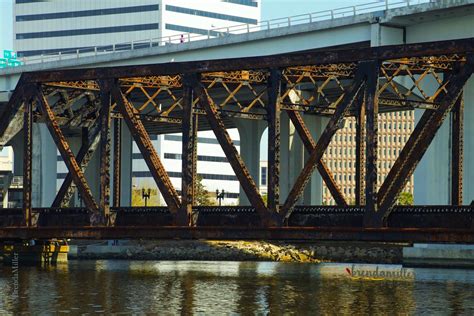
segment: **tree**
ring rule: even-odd
[[[194,198],[195,202],[195,205],[199,206],[208,205],[216,205],[216,201],[215,200],[211,198],[210,194],[202,183],[202,179],[203,180],[201,176],[197,175],[196,178],[196,189]]]
[[[397,203],[399,205],[413,205],[414,203],[414,198],[412,193],[408,192],[403,192],[399,195]]]
[[[262,199],[263,199],[265,205],[268,205],[268,194],[266,193],[262,195]]]

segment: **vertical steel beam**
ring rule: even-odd
[[[368,62],[366,70],[366,83],[364,95],[364,101],[366,112],[366,151],[367,155],[366,160],[365,194],[366,210],[364,216],[364,223],[370,226],[374,224],[376,220],[374,213],[378,211],[377,198],[377,178],[378,174],[377,165],[378,135],[378,97],[377,93],[379,69],[379,62],[375,60]],[[380,226],[380,224],[376,222],[376,226]]]
[[[365,205],[365,193],[364,179],[365,171],[365,144],[364,140],[365,122],[366,118],[365,113],[365,106],[362,94],[362,98],[360,98],[359,107],[356,118],[356,142],[355,179],[355,202],[357,206]]]
[[[454,206],[461,206],[463,202],[463,161],[464,153],[463,134],[464,130],[463,125],[464,115],[464,101],[461,93],[461,97],[457,101],[451,113],[452,117],[452,137],[451,144],[452,142],[451,155],[451,204]]]
[[[122,139],[121,134],[121,127],[122,123],[121,119],[114,119],[114,147],[113,166],[114,164],[113,171],[113,207],[120,207],[121,191],[121,143]]]
[[[181,206],[178,194],[173,186],[169,177],[157,153],[143,124],[137,115],[137,111],[129,102],[120,89],[115,83],[111,90],[112,95],[133,137],[161,193],[171,213],[176,216]]]
[[[76,158],[82,172],[84,173],[86,168],[92,157],[95,151],[98,146],[100,137],[100,129],[98,128],[98,124],[94,124],[94,126],[88,132],[85,142],[84,139]],[[76,187],[73,182],[73,177],[71,172],[68,172],[52,204],[52,207],[66,207],[68,206],[73,195]]]
[[[280,105],[280,101],[282,74],[280,70],[272,69],[271,68],[268,80],[268,102],[267,106],[268,136],[268,184],[267,205],[268,209],[274,212],[279,212],[280,184],[280,145],[281,141],[280,128],[280,118],[281,112]]]
[[[262,225],[267,226],[276,226],[280,225],[280,219],[277,213],[268,210],[259,192],[255,182],[252,178],[249,172],[237,151],[229,135],[214,103],[200,82],[198,80],[193,83],[193,89],[199,99],[199,104],[205,109],[209,123],[228,160],[232,167],[238,179],[250,202],[256,210],[260,217]]]
[[[42,92],[38,86],[37,92],[36,92],[41,110],[46,119],[46,124],[67,167],[84,201],[87,208],[94,213],[98,213],[99,209],[93,197],[84,175],[71,150],[61,130],[53,112]]]
[[[31,227],[32,225],[32,149],[32,139],[33,117],[33,99],[29,98],[24,101],[24,114],[23,131],[24,135],[23,170],[23,212],[26,226]]]
[[[445,85],[447,93],[440,99],[438,108],[434,110],[426,110],[420,119],[418,123],[391,169],[379,191],[378,201],[381,210],[378,215],[385,221],[388,217],[395,202],[398,196],[408,180],[411,176],[419,162],[428,148],[447,115],[452,109],[460,96],[461,96],[464,85],[471,76],[474,68],[474,54],[467,54],[467,62],[457,66],[444,85]]]
[[[337,205],[343,207],[347,206],[347,202],[340,188],[337,184],[332,173],[328,167],[324,162],[325,161],[321,159],[318,164],[317,168],[322,178],[329,190]],[[303,143],[306,150],[311,154],[316,148],[316,144],[312,136],[299,112],[291,110],[286,110],[288,115]]]
[[[100,192],[99,207],[104,220],[110,225],[110,167],[111,145],[110,127],[111,123],[111,98],[110,89],[114,82],[110,80],[99,80],[100,96],[101,107],[99,113],[100,137]]]
[[[191,219],[194,196],[194,188],[196,180],[196,162],[197,136],[197,123],[196,116],[193,111],[193,102],[194,98],[193,93],[192,83],[198,79],[190,77],[196,75],[183,75],[183,108],[182,131],[182,190],[181,208],[177,217],[178,225],[183,226],[188,226],[192,224]]]
[[[304,189],[317,165],[320,161],[333,136],[341,126],[342,121],[352,105],[357,98],[359,93],[362,89],[363,81],[361,69],[360,68],[356,71],[356,75],[353,83],[344,95],[343,99],[336,109],[334,113],[318,141],[316,147],[312,152],[305,164],[302,171],[298,177],[284,204],[280,213],[284,219],[288,219],[292,212],[297,201],[302,194]],[[363,69],[367,68],[365,64],[367,62],[361,62],[359,66]]]

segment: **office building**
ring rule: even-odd
[[[14,11],[14,50],[18,52],[19,57],[23,57],[61,52],[65,54],[97,46],[107,49],[114,45],[119,49],[128,47],[129,43],[186,33],[215,36],[220,35],[216,32],[209,32],[210,29],[219,28],[248,23],[255,24],[259,21],[261,8],[260,0],[208,0],[204,1],[184,0],[52,0],[45,1],[34,0],[15,0]]]
[[[347,201],[351,204],[355,204],[355,194],[356,180],[355,176],[356,160],[356,149],[355,145],[356,129],[354,118],[347,118],[343,129],[339,130],[333,138],[331,143],[328,147],[324,156],[324,160],[333,174],[336,181],[339,185]],[[380,187],[412,132],[414,127],[414,111],[400,111],[402,112],[384,113],[379,115],[378,122],[378,170],[377,187]],[[335,202],[328,188],[324,184],[323,189],[323,204],[334,206]],[[413,194],[414,188],[413,175],[403,191]]]

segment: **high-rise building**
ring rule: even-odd
[[[356,175],[355,177],[356,161],[356,123],[354,118],[347,118],[344,127],[336,133],[327,149],[323,158],[327,164],[346,199],[351,204],[355,204]],[[381,113],[378,118],[378,130],[377,189],[381,186],[387,175],[413,130],[414,126],[414,111],[403,111],[399,112]],[[335,202],[328,188],[324,184],[323,189],[323,204],[334,206]],[[413,194],[414,188],[413,175],[403,191]]]
[[[109,46],[116,45],[118,49],[134,41],[155,39],[185,33],[215,36],[220,35],[216,32],[209,32],[210,29],[227,27],[239,24],[257,24],[260,18],[261,12],[260,0],[208,0],[202,1],[184,0],[45,0],[15,0],[14,11],[14,48],[21,57],[61,52],[72,53],[79,49],[84,49],[97,46],[105,49]]]

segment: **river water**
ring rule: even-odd
[[[198,314],[209,315],[232,314],[291,314],[306,315],[329,314],[419,314],[434,315],[439,314],[474,315],[474,270],[440,269],[413,269],[387,265],[307,264],[263,262],[205,262],[183,261],[134,261],[98,260],[94,261],[74,261],[53,267],[0,266],[0,315],[24,313],[49,315],[54,313],[81,314],[108,314],[112,313],[133,314]]]

